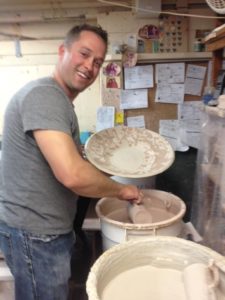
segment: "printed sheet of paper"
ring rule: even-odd
[[[180,129],[182,133],[181,138],[182,142],[192,147],[199,149],[200,145],[201,129],[201,124],[200,120],[193,120],[189,119],[191,120],[181,120],[180,123]]]
[[[186,77],[196,78],[197,79],[201,79],[203,80],[205,76],[206,72],[206,67],[204,66],[200,66],[196,65],[188,64],[187,68]]]
[[[192,78],[187,77],[185,81],[185,94],[195,95],[197,96],[201,96],[202,89],[203,85],[203,81],[202,79],[198,79]]]
[[[115,123],[115,107],[109,106],[102,106],[97,109],[97,115],[96,126],[96,130],[97,132],[101,130],[114,127]]]
[[[186,151],[190,148],[180,140],[180,127],[179,120],[160,120],[159,123],[159,132],[171,145],[174,151]]]
[[[127,117],[127,125],[128,127],[132,127],[145,128],[145,120],[144,116],[137,116],[133,117]]]
[[[184,99],[184,84],[163,84],[159,83],[157,86],[155,102],[170,103],[174,103],[178,104],[179,103],[183,103]]]
[[[156,64],[156,83],[184,83],[185,75],[185,63],[169,63],[165,64]]]
[[[178,105],[178,119],[183,120],[199,120],[201,117],[202,111],[201,109],[203,105],[201,101],[184,101],[184,103]]]
[[[124,68],[124,85],[125,89],[133,89],[150,88],[154,86],[153,77],[153,66],[151,65],[146,65],[142,66],[137,66],[129,68]]]
[[[137,89],[135,90],[121,90],[121,98],[120,109],[128,109],[147,108],[148,106],[148,90],[146,89]]]
[[[195,95],[197,96],[201,96],[202,92],[203,84],[206,72],[206,67],[202,66],[188,64],[187,69],[185,83],[185,94]]]
[[[178,106],[178,118],[180,123],[181,137],[182,142],[183,142],[190,146],[198,149],[200,145],[201,126],[202,106],[202,102],[200,101],[187,101]]]

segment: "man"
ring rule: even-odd
[[[0,200],[0,247],[15,278],[15,291],[17,300],[30,300],[37,299],[44,300],[67,299],[68,293],[68,280],[70,276],[70,265],[71,251],[74,242],[73,227],[77,195],[98,198],[105,196],[114,196],[124,200],[140,202],[140,193],[136,186],[128,185],[123,185],[112,180],[82,158],[79,149],[79,130],[77,120],[72,102],[77,95],[93,83],[97,77],[107,51],[107,33],[99,27],[84,25],[71,28],[58,52],[58,62],[52,77],[43,78],[29,83],[18,92],[11,100],[6,111],[3,135],[2,160],[2,188]]]

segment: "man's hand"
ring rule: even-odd
[[[137,204],[140,204],[142,201],[144,196],[143,194],[136,186],[132,185],[125,185],[125,186],[121,188],[121,190],[119,194],[119,199],[121,200],[125,200],[133,202]]]

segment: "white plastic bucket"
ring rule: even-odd
[[[147,177],[143,178],[129,178],[117,176],[113,176],[112,179],[120,183],[125,184],[131,184],[136,186],[140,189],[154,189],[155,187],[155,181],[156,177],[154,176]]]
[[[192,281],[193,285],[189,290],[185,290],[185,282],[183,278],[185,271],[190,266],[197,264],[209,265],[209,263],[213,263],[214,273],[217,274],[217,280],[213,288],[212,292],[216,298],[206,298],[209,299],[225,300],[225,259],[223,256],[209,248],[187,240],[175,237],[171,237],[159,236],[137,241],[133,240],[125,243],[119,244],[103,253],[96,261],[92,267],[89,273],[86,285],[86,289],[89,300],[112,300],[116,299],[131,300],[135,299],[144,300],[152,299],[157,300],[169,300],[173,299],[186,300],[190,300],[186,293],[193,295],[194,289],[201,283],[199,279],[196,283]],[[140,273],[147,268],[154,268],[156,271],[150,276],[145,276],[147,273]],[[112,291],[113,297],[109,297],[109,291],[117,281],[117,284]],[[165,271],[177,275],[175,276],[165,276]],[[202,300],[203,298],[199,297],[194,300]],[[180,281],[175,277],[179,275]],[[156,292],[148,294],[152,290]],[[138,290],[141,286],[142,290]]]
[[[152,235],[175,236],[179,236],[183,230],[184,224],[182,219],[186,211],[186,205],[179,197],[167,192],[156,190],[142,190],[145,196],[144,203],[151,213],[153,217],[153,222],[148,224],[134,224],[130,222],[127,208],[128,202],[119,200],[120,199],[107,197],[99,200],[96,205],[96,212],[100,220],[102,236],[103,250],[106,250],[115,245],[129,240],[138,239],[142,239]]]

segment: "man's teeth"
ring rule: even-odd
[[[77,73],[82,77],[86,79],[89,79],[89,77],[83,73],[79,72]]]

